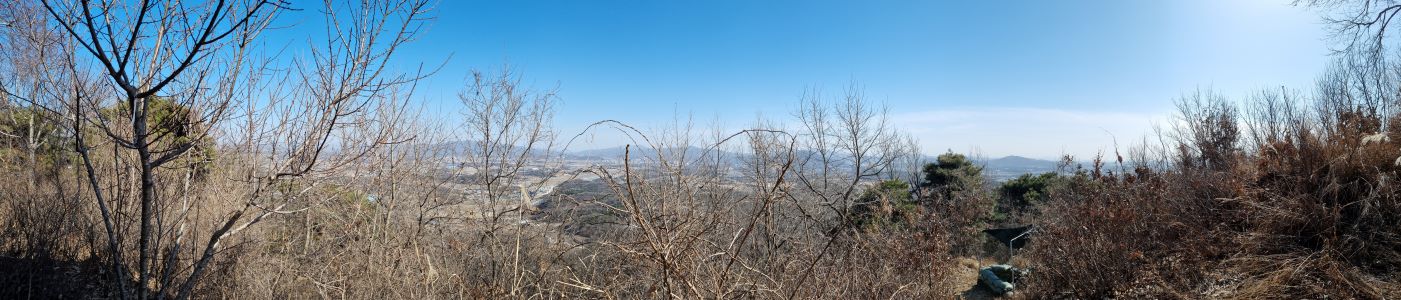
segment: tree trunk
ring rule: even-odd
[[[155,185],[154,178],[155,166],[153,166],[149,143],[147,141],[147,99],[141,99],[137,101],[129,101],[133,116],[133,125],[134,145],[138,153],[139,158],[141,182],[140,189],[140,202],[141,208],[138,271],[138,299],[148,299],[147,292],[149,288],[149,271],[152,248],[152,226],[151,221],[154,214]],[[136,103],[140,103],[140,108],[137,107]]]

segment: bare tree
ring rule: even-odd
[[[845,88],[844,95],[835,101],[824,99],[818,91],[805,94],[800,109],[795,114],[802,128],[800,132],[803,154],[799,159],[797,179],[805,190],[820,200],[820,205],[842,219],[863,182],[894,175],[896,161],[916,154],[917,148],[911,146],[907,138],[890,127],[887,107],[874,105],[867,100],[863,89],[854,82]],[[907,172],[912,170],[904,169],[898,172]]]
[[[1273,144],[1281,142],[1291,142],[1299,133],[1293,131],[1306,124],[1303,118],[1306,117],[1296,103],[1301,100],[1299,94],[1281,87],[1277,89],[1263,89],[1254,94],[1244,106],[1242,119],[1249,137],[1250,146],[1246,150],[1255,151],[1267,151]]]
[[[554,167],[547,166],[552,155],[555,135],[551,127],[556,99],[555,90],[536,90],[522,85],[520,77],[508,66],[504,66],[496,73],[472,72],[465,88],[458,96],[465,108],[462,131],[458,132],[460,147],[457,152],[462,160],[457,171],[465,185],[469,207],[476,207],[476,224],[483,226],[482,241],[487,242],[488,254],[495,258],[509,257],[512,262],[507,270],[505,265],[491,264],[482,276],[503,279],[491,282],[512,295],[517,295],[524,279],[520,261],[525,214],[533,205],[532,195],[548,193],[548,187],[542,185],[557,173]],[[503,223],[501,219],[513,214],[518,217],[515,239],[508,242],[498,232]],[[519,200],[510,202],[513,194]]]
[[[28,3],[16,3],[7,9],[0,11],[0,18],[5,24],[0,39],[0,53],[6,53],[0,60],[5,75],[0,75],[0,110],[6,113],[4,122],[9,132],[0,132],[0,138],[17,141],[25,152],[25,159],[30,171],[28,184],[32,189],[41,169],[37,164],[38,154],[44,148],[63,147],[57,144],[61,112],[53,109],[62,109],[58,102],[66,87],[68,73],[62,68],[72,57],[73,50],[60,33],[52,30],[40,15],[41,7]]]
[[[1401,2],[1393,0],[1295,0],[1292,4],[1321,10],[1324,22],[1332,28],[1332,36],[1340,46],[1333,51],[1340,54],[1355,55],[1362,58],[1374,66],[1385,60],[1387,46],[1386,41],[1390,34],[1387,30],[1401,9]]]
[[[1203,168],[1214,170],[1223,170],[1234,164],[1239,155],[1240,124],[1238,124],[1239,113],[1235,105],[1229,102],[1222,95],[1210,90],[1199,90],[1194,93],[1183,96],[1176,104],[1178,108],[1179,125],[1175,133],[1178,140],[1182,145],[1183,157],[1178,166],[1186,169]]]
[[[74,50],[63,34],[48,25],[41,6],[30,2],[17,2],[0,8],[0,115],[0,148],[7,171],[15,175],[5,188],[4,204],[8,214],[0,217],[6,228],[0,228],[0,239],[12,241],[8,246],[15,250],[22,250],[25,256],[62,258],[75,256],[74,246],[66,243],[66,238],[82,231],[83,203],[73,195],[64,175],[69,155],[67,151],[71,134],[64,129],[66,110],[62,104],[71,94],[71,74],[67,67],[72,61]]]
[[[891,174],[893,164],[910,150],[902,146],[906,142],[900,134],[889,125],[888,110],[885,106],[873,106],[867,99],[862,87],[854,82],[845,88],[843,96],[835,101],[824,99],[818,91],[805,94],[800,109],[795,113],[802,127],[800,132],[801,148],[805,153],[799,156],[795,168],[796,181],[800,183],[802,191],[807,194],[830,213],[829,217],[837,220],[834,224],[825,224],[830,236],[796,281],[801,285],[841,235],[837,233],[850,223],[850,210],[864,182],[877,179],[884,174]],[[796,287],[790,293],[797,293]]]
[[[269,190],[281,182],[329,174],[368,148],[393,141],[384,135],[365,138],[334,136],[345,128],[369,124],[367,110],[383,102],[390,87],[413,81],[413,77],[386,75],[386,63],[399,45],[411,39],[427,7],[426,1],[376,1],[344,4],[328,0],[316,10],[326,13],[327,36],[323,44],[312,43],[310,60],[293,62],[285,76],[264,77],[276,71],[273,60],[253,54],[262,49],[257,40],[276,17],[289,9],[287,2],[267,1],[159,1],[43,2],[49,16],[106,79],[87,89],[76,89],[78,98],[67,105],[73,109],[78,146],[105,222],[117,222],[107,203],[122,206],[124,193],[107,194],[90,149],[93,142],[82,137],[89,126],[101,132],[103,140],[115,144],[113,162],[122,160],[123,151],[134,152],[140,192],[133,198],[140,206],[135,262],[135,298],[188,298],[227,237],[282,210],[292,195],[273,196]],[[172,162],[203,158],[194,155],[217,146],[203,141],[218,140],[219,128],[240,117],[247,122],[246,131],[232,139],[237,143],[233,156],[256,163],[240,180],[253,184],[252,192],[241,197],[244,205],[226,212],[213,224],[199,224],[195,217],[201,206],[187,198],[170,198],[181,193],[169,188],[168,175],[183,173],[189,178],[190,170],[165,174]],[[202,246],[187,245],[197,226],[212,226]],[[119,245],[110,250],[114,265],[125,270]],[[116,229],[108,226],[109,239],[121,239]],[[328,148],[334,148],[336,158],[327,159]],[[179,257],[188,248],[194,256],[187,258]],[[269,119],[268,112],[281,115]],[[122,297],[129,296],[122,286]]]
[[[504,67],[498,74],[488,74],[478,71],[473,71],[466,90],[458,95],[465,108],[464,119],[466,131],[461,133],[466,137],[463,167],[470,173],[468,182],[481,187],[489,207],[494,209],[507,193],[516,192],[517,186],[531,183],[520,181],[522,172],[529,164],[548,158],[553,147],[554,133],[550,127],[553,116],[553,107],[556,96],[553,90],[533,90],[521,86],[520,78],[508,67]],[[502,214],[493,212],[490,218],[498,220]]]

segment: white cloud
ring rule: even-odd
[[[1142,141],[1143,137],[1152,133],[1153,124],[1163,124],[1171,115],[1122,112],[1077,111],[1037,108],[1002,108],[986,107],[910,112],[893,114],[892,119],[894,125],[918,138],[926,153],[939,153],[949,149],[958,152],[978,151],[990,157],[1017,155],[1040,158],[1054,158],[1066,153],[1080,157],[1089,157],[1101,151],[1112,154],[1116,138],[1121,150],[1126,150],[1129,145]]]

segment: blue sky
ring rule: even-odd
[[[805,89],[816,87],[835,95],[852,80],[864,86],[867,97],[890,105],[896,126],[919,137],[928,153],[976,151],[988,156],[1019,155],[1050,159],[1064,153],[1086,156],[1109,147],[1112,134],[1124,145],[1170,117],[1173,98],[1198,88],[1213,88],[1228,96],[1241,97],[1257,89],[1282,86],[1307,89],[1329,61],[1328,44],[1317,13],[1288,5],[1288,0],[1056,1],[605,1],[523,0],[519,1],[442,1],[436,8],[437,19],[420,38],[407,46],[400,57],[404,67],[447,62],[441,72],[421,84],[420,98],[430,109],[430,117],[453,118],[457,93],[469,69],[491,69],[507,62],[537,88],[558,87],[561,103],[555,126],[570,137],[595,120],[616,119],[647,128],[663,127],[675,117],[690,115],[701,121],[717,120],[729,128],[742,128],[760,115],[785,122]],[[307,12],[290,12],[284,19],[315,17]],[[602,136],[595,147],[619,142]]]

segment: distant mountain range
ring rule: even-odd
[[[984,167],[984,174],[990,179],[996,181],[1004,181],[1028,173],[1054,172],[1059,162],[1050,160],[1037,159],[1013,155],[999,158],[975,161]],[[719,155],[732,162],[739,163],[747,154],[733,152],[717,149],[710,149],[694,146],[689,146],[684,148],[670,148],[661,150],[673,157],[684,154],[687,160],[699,159],[704,155],[714,156]],[[621,160],[627,151],[624,145],[604,148],[570,151],[562,153],[565,158],[583,160]],[[443,147],[446,155],[460,155],[465,148],[475,146],[472,141],[456,141],[436,144],[435,147]],[[630,151],[632,157],[640,159],[655,159],[657,154],[655,150],[648,147],[633,146]],[[534,149],[535,155],[547,155],[544,151]],[[511,152],[524,151],[519,147],[514,147]],[[930,162],[934,161],[935,157],[927,157]],[[562,154],[556,151],[549,155]]]
[[[440,155],[449,156],[464,156],[470,149],[475,151],[477,147],[481,147],[478,141],[468,140],[461,140],[459,141],[453,141],[437,143],[431,145],[432,149],[439,151]],[[511,146],[504,149],[513,155],[518,154],[526,150],[524,146]],[[530,149],[531,154],[537,156],[547,156],[553,153],[542,150],[538,148]]]
[[[995,170],[1009,172],[1037,173],[1054,171],[1059,162],[1055,161],[1030,158],[1013,155],[994,159],[978,161],[987,170]],[[577,159],[620,159],[624,156],[625,148],[621,146],[604,148],[574,151],[565,153],[566,157]],[[645,147],[632,147],[631,152],[632,157],[656,157],[656,152],[652,149]],[[684,149],[684,153],[688,160],[700,157],[708,151],[704,148],[691,146]],[[736,153],[722,150],[710,149],[708,155],[721,155],[728,158],[742,158],[748,154]],[[682,154],[681,149],[677,148],[663,150],[672,155]],[[934,161],[934,157],[930,157],[928,161]]]
[[[984,175],[988,178],[996,182],[1005,181],[1026,174],[1036,174],[1055,171],[1059,162],[1055,161],[1036,159],[1018,156],[1007,156],[1005,157],[982,161],[978,162],[984,165]]]
[[[562,155],[566,158],[573,159],[621,160],[628,149],[622,146],[603,148],[561,152],[557,149],[545,150],[537,148],[530,150],[533,156],[547,156]],[[464,140],[437,143],[429,146],[431,149],[439,151],[440,155],[447,156],[462,156],[469,151],[476,151],[479,146],[476,141]],[[707,150],[701,147],[690,146],[683,149],[679,148],[669,148],[662,150],[667,154],[672,156],[684,154],[688,160],[700,158],[703,154],[714,155],[722,155],[728,158],[739,158],[741,154],[715,149]],[[630,150],[631,157],[638,158],[646,157],[654,159],[657,153],[654,149],[633,145]],[[516,154],[525,151],[524,147],[516,146],[505,150],[512,154]]]
[[[635,158],[643,157],[656,158],[657,151],[649,147],[644,147],[634,146],[629,149],[624,146],[613,147],[565,152],[566,158],[577,159],[589,159],[620,160],[627,154]],[[673,156],[684,155],[687,160],[692,160],[697,159],[705,155],[711,156],[720,155],[731,159],[739,157],[739,154],[717,149],[710,149],[694,146],[689,146],[684,148],[667,148],[662,150],[667,156]]]
[[[1058,163],[1057,161],[1036,159],[1012,155],[980,162],[988,168],[1003,169],[1025,169],[1048,170],[1054,170]]]

